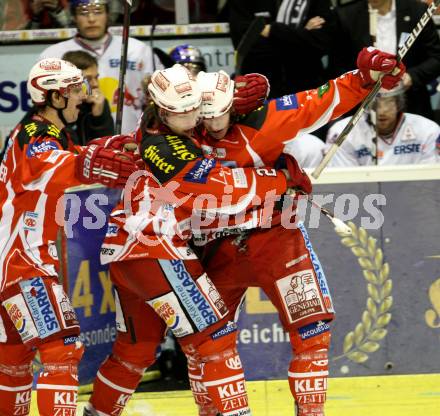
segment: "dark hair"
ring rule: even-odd
[[[67,61],[75,65],[78,69],[83,70],[90,68],[92,66],[99,66],[96,58],[87,52],[80,50],[70,51],[65,53],[62,57],[62,59]]]

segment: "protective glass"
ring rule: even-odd
[[[85,98],[86,98],[92,95],[92,89],[87,79],[82,80],[84,81],[78,83],[69,85],[66,89],[64,94],[67,98],[67,96],[76,95],[81,95]]]
[[[372,107],[372,108],[376,113],[381,114],[391,115],[398,112],[397,103],[395,97],[381,97],[383,98],[378,98],[373,102]]]

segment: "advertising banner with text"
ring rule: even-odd
[[[314,186],[315,198],[351,225],[354,234],[348,238],[337,234],[326,218],[319,216],[311,207],[306,213],[305,222],[311,241],[324,269],[335,304],[336,318],[332,324],[331,375],[338,376],[432,373],[440,371],[440,223],[438,181],[421,181],[345,184]],[[102,223],[118,196],[112,191],[100,189],[97,197],[97,191],[82,191],[71,194],[71,204],[80,205],[78,221],[67,229],[67,261],[69,293],[79,316],[86,353],[80,369],[81,383],[91,382],[99,364],[105,357],[115,336],[114,321],[114,300],[110,282],[106,269],[99,264],[99,247],[106,230]],[[259,288],[249,288],[239,322],[239,347],[247,375],[249,380],[285,379],[291,354],[289,341],[280,324],[275,309]]]

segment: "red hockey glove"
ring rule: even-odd
[[[134,150],[137,146],[135,138],[131,135],[117,135],[113,136],[108,136],[100,138],[94,139],[87,144],[95,144],[103,147],[107,149],[111,149],[121,151],[128,150],[125,148],[130,147]]]
[[[233,102],[234,108],[237,114],[246,114],[251,112],[260,107],[269,94],[270,90],[270,86],[267,78],[263,75],[256,73],[253,73],[242,76],[237,76],[235,79],[235,89]]]
[[[382,75],[381,84],[384,89],[388,90],[396,87],[399,82],[402,78],[406,69],[405,65],[401,62],[398,63],[395,55],[384,52],[372,47],[364,48],[358,53],[357,63],[363,82],[363,86],[368,88],[373,86]]]
[[[75,175],[84,184],[99,183],[112,188],[122,188],[131,174],[138,170],[132,153],[124,153],[107,149],[105,147],[92,144],[84,148],[83,152],[78,155],[75,162]]]
[[[299,165],[295,158],[288,154],[284,154],[286,162],[287,169],[290,177],[287,183],[288,188],[293,188],[302,191],[307,194],[310,194],[312,191],[312,184],[309,177]]]

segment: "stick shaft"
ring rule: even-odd
[[[330,154],[329,158],[325,156],[318,166],[312,173],[313,178],[318,179],[323,170],[328,164],[336,152],[338,146],[339,148],[359,120],[365,110],[373,100],[381,88],[381,80],[379,78],[374,87],[363,101],[358,109],[344,129],[340,134],[331,149],[332,153],[328,152],[326,156]],[[440,0],[434,0],[428,7],[424,14],[423,14],[410,34],[403,44],[399,48],[397,54],[397,60],[400,62],[404,57],[424,28],[427,25],[440,3]]]
[[[116,134],[120,134],[121,132],[123,109],[125,93],[125,78],[127,63],[127,56],[129,36],[130,18],[131,0],[125,0],[124,3],[124,14],[123,31],[122,38],[121,57],[119,79],[119,92],[118,96],[115,129]]]

